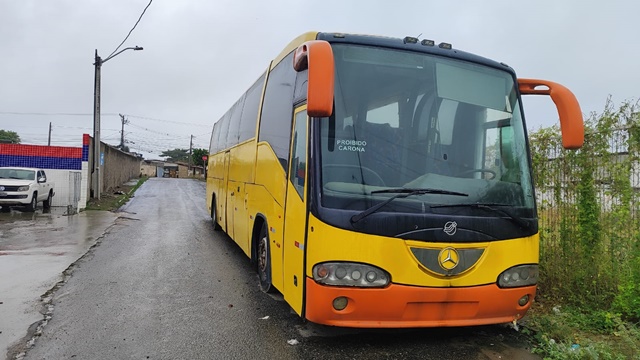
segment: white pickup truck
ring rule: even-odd
[[[0,201],[1,211],[9,211],[11,206],[24,206],[28,212],[32,212],[36,209],[38,202],[43,202],[43,208],[48,209],[51,205],[53,196],[55,195],[54,187],[54,183],[49,181],[43,169],[16,167],[0,167]]]

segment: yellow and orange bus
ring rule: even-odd
[[[461,326],[511,322],[522,317],[534,300],[538,275],[539,245],[536,205],[521,94],[549,94],[557,106],[565,148],[579,148],[583,141],[583,120],[576,97],[562,85],[547,81],[517,78],[510,66],[451,48],[450,44],[408,37],[402,39],[332,33],[311,32],[294,39],[268,66],[266,71],[214,125],[208,159],[207,202],[215,228],[224,230],[255,263],[262,291],[278,290],[297,314],[315,323],[349,327],[412,327]]]

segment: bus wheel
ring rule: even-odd
[[[271,263],[269,247],[269,236],[267,223],[265,222],[262,226],[258,240],[257,259],[257,269],[260,281],[260,287],[263,292],[267,293],[272,292],[271,273]]]
[[[217,222],[217,209],[216,204],[215,197],[212,198],[211,211],[211,216],[214,230],[218,231],[222,229],[221,228],[219,224]]]

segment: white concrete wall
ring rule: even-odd
[[[49,182],[54,182],[55,195],[51,205],[55,207],[65,207],[69,205],[73,205],[78,209],[82,209],[86,208],[87,199],[88,173],[88,162],[82,162],[82,170],[66,170],[44,169]],[[73,188],[71,173],[81,173],[80,195],[79,193],[80,199],[77,204],[72,204],[73,196],[71,193]]]

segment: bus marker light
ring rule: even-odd
[[[419,39],[418,38],[406,36],[403,40],[403,41],[406,45],[407,43],[414,44],[418,43]]]
[[[338,297],[333,300],[333,305],[334,309],[339,311],[343,310],[347,307],[348,303],[348,299],[345,297]]]
[[[326,278],[327,277],[329,272],[327,268],[323,266],[319,266],[317,272],[318,277],[322,278]]]

